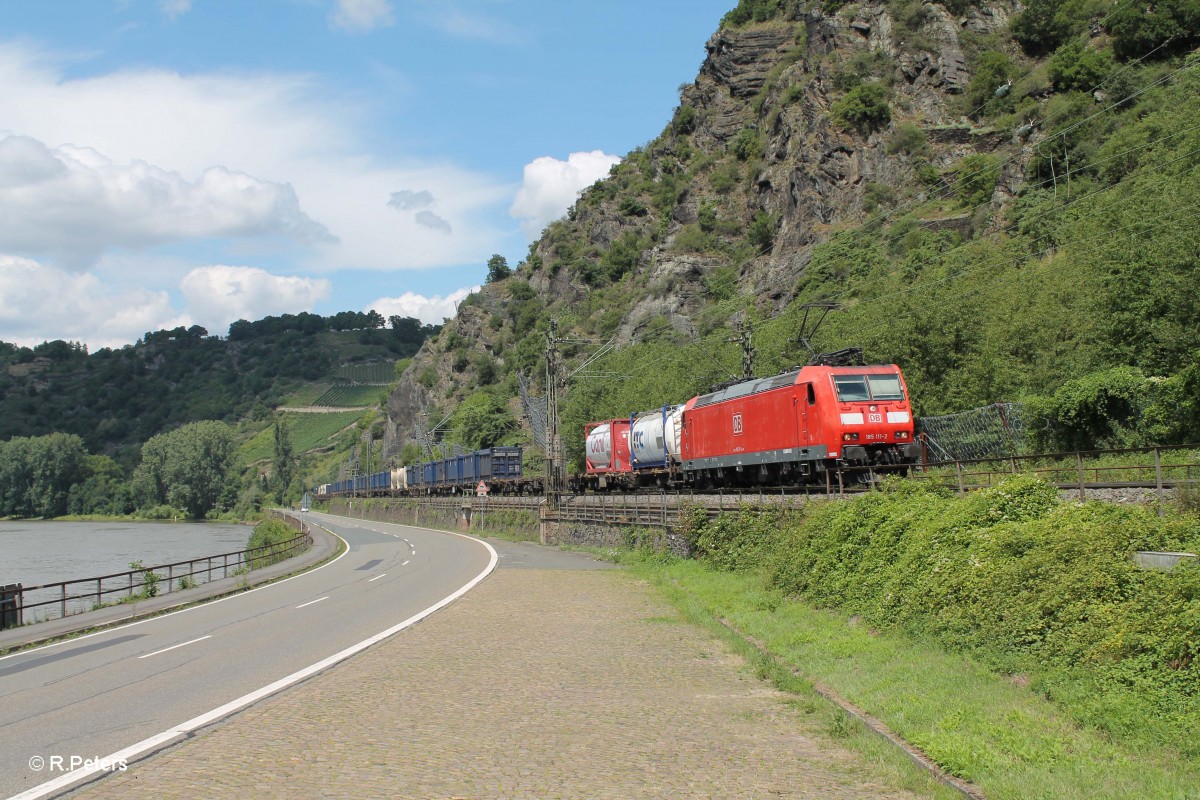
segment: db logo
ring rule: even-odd
[[[742,435],[743,431],[743,419],[741,413],[737,413],[732,416],[732,421],[733,435]]]

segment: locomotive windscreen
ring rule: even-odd
[[[839,401],[844,402],[858,402],[890,400],[903,400],[904,396],[898,374],[884,374],[834,375],[833,378]]]

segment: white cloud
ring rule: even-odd
[[[215,265],[195,268],[184,277],[180,286],[190,314],[214,333],[224,334],[229,324],[239,319],[256,320],[268,315],[311,311],[317,302],[329,296],[332,284],[327,280],[273,275],[262,269],[242,266]]]
[[[168,19],[173,21],[177,19],[190,11],[192,4],[191,0],[160,0],[159,5],[161,11]]]
[[[331,15],[331,22],[334,27],[353,33],[370,31],[377,27],[390,25],[394,22],[391,5],[387,0],[336,0],[335,10]]]
[[[145,332],[192,325],[191,318],[173,309],[167,292],[140,289],[122,290],[106,285],[92,273],[73,274],[29,259],[0,255],[0,340],[28,346],[55,339],[84,342],[93,351],[102,347],[119,347],[139,339]]]
[[[511,197],[513,187],[447,162],[418,163],[401,155],[386,163],[370,156],[362,134],[373,129],[373,108],[364,95],[360,104],[346,100],[356,96],[323,85],[306,75],[273,73],[184,75],[158,70],[129,70],[80,79],[65,78],[67,64],[38,50],[0,42],[0,127],[41,142],[54,153],[61,147],[91,148],[115,164],[142,163],[177,175],[185,183],[196,184],[207,169],[218,167],[294,193],[305,216],[337,237],[297,254],[295,238],[283,242],[304,271],[333,271],[344,268],[386,270],[450,266],[478,261],[481,253],[496,251],[496,241],[509,235],[490,215]],[[452,227],[452,235],[419,224],[411,215],[400,215],[379,198],[390,198],[398,187],[418,187],[438,199],[437,214]],[[217,260],[209,254],[201,264]]]
[[[141,161],[118,165],[94,150],[67,145],[52,149],[29,137],[11,135],[0,140],[0,249],[37,255],[50,255],[64,265],[90,268],[105,250],[119,246],[136,248],[200,238],[280,236],[311,244],[330,237],[327,231],[302,212],[292,187],[268,182],[221,167],[209,167],[194,182]]]
[[[442,324],[446,318],[453,318],[456,313],[457,303],[470,294],[480,290],[480,285],[460,289],[444,297],[436,295],[428,297],[408,291],[396,298],[381,298],[366,307],[364,311],[372,309],[377,311],[385,318],[396,316],[415,318],[426,324]]]
[[[596,151],[571,153],[566,162],[549,156],[539,157],[524,167],[523,182],[510,207],[510,215],[520,221],[521,228],[527,239],[536,239],[550,222],[563,216],[582,191],[596,181],[607,176],[611,167],[620,162],[621,158]]]

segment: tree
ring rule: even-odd
[[[213,421],[203,421],[186,425],[174,431],[154,436],[142,448],[142,462],[134,472],[134,486],[143,505],[167,505],[184,510],[192,518],[201,519],[215,507],[224,487],[234,456],[234,439],[232,430],[226,424]]]
[[[491,283],[497,282],[505,279],[510,276],[512,271],[509,267],[505,258],[498,254],[493,254],[487,263],[488,271],[486,282]]]
[[[1073,7],[1078,4],[1065,0],[1030,0],[1012,22],[1011,29],[1014,37],[1028,54],[1037,56],[1052,52],[1070,37],[1079,27],[1079,21]]]
[[[450,424],[452,438],[469,449],[487,448],[501,444],[503,437],[517,427],[511,412],[501,399],[488,392],[480,391],[466,398],[456,409]]]
[[[294,452],[287,423],[277,416],[274,423],[274,455],[272,466],[271,487],[279,503],[285,503],[287,491],[292,481],[294,470]]]
[[[1122,60],[1148,56],[1152,54],[1159,58],[1190,50],[1200,41],[1200,0],[1160,0],[1152,4],[1126,4],[1114,13],[1108,27],[1113,36],[1113,49],[1117,57]]]
[[[0,445],[0,516],[35,517],[55,517],[67,513],[69,496],[73,486],[84,480],[86,451],[81,437],[70,434],[56,433],[38,437],[18,437]]]

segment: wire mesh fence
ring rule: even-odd
[[[1020,403],[998,403],[954,414],[934,417],[922,417],[916,425],[929,444],[931,460],[955,460],[1018,456],[1028,453],[1026,438],[1026,417],[1024,405]]]

